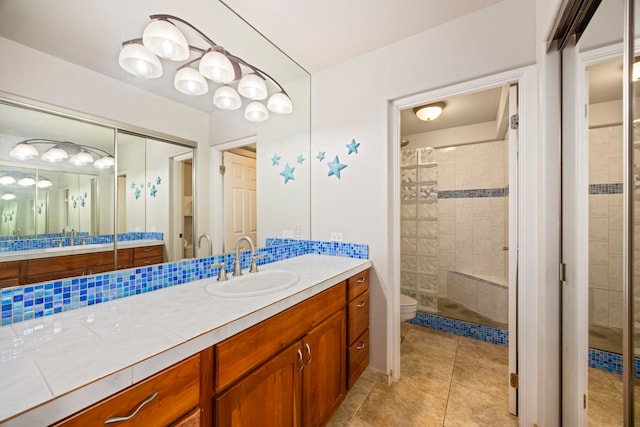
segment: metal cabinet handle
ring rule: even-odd
[[[127,416],[121,417],[112,417],[104,421],[104,425],[105,424],[115,423],[129,420],[136,416],[139,411],[146,405],[152,401],[158,396],[158,392],[154,392],[135,409],[134,412]]]
[[[154,249],[150,248],[147,248],[143,249],[143,252],[150,252]]]
[[[364,282],[365,281],[365,277],[362,277],[358,279],[357,282],[359,284]]]
[[[361,350],[361,349],[365,348],[365,344],[366,343],[362,342],[356,347],[357,350]]]
[[[299,358],[300,364],[298,368],[298,372],[302,371],[303,367],[304,369],[304,364],[302,352],[299,348],[297,351]]]
[[[364,300],[362,301],[358,304],[357,303],[356,307],[360,308],[365,306],[365,302]]]
[[[305,344],[305,346],[307,351],[308,357],[308,361],[307,359],[306,365],[309,365],[312,359],[311,351],[310,347],[308,343]]]

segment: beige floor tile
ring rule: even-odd
[[[343,402],[329,422],[326,426],[333,427],[340,427],[348,425],[371,391],[376,382],[374,374],[366,371],[374,371],[368,368],[348,392]]]
[[[588,389],[589,387],[587,408],[588,414],[588,425],[595,427],[621,426],[623,423],[623,413],[622,390],[617,387],[615,383],[618,379],[611,374],[594,368],[589,368]]]
[[[377,383],[373,388],[371,392],[356,414],[353,425],[370,425],[378,427],[389,426],[404,426],[441,427],[444,419],[446,400],[434,396],[420,391],[399,381],[389,386]]]
[[[458,383],[452,383],[451,390],[447,406],[445,424],[446,427],[499,426],[503,427],[512,426],[518,426],[518,419],[508,413],[508,403],[506,399],[498,398],[494,395],[480,392]]]
[[[409,354],[401,356],[401,361],[400,382],[408,385],[418,390],[428,393],[446,400],[448,395],[453,373],[453,364],[445,361],[433,361],[433,359],[417,354]]]

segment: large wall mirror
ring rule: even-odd
[[[98,254],[94,265],[92,258],[87,258],[82,274],[128,267],[193,257],[186,244],[193,234],[193,202],[194,186],[193,173],[194,143],[177,139],[173,141],[137,130],[122,128],[111,123],[85,120],[16,101],[6,94],[0,101],[0,262],[31,261],[21,269],[19,282],[6,282],[10,285],[31,283],[43,278],[59,278],[68,274],[52,269],[49,276],[31,266],[53,257]],[[179,201],[180,209],[172,209],[174,198]],[[152,257],[146,254],[156,247]],[[107,252],[106,261],[99,256]],[[62,262],[58,257],[51,264]],[[137,263],[134,256],[139,247]]]

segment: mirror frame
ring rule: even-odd
[[[98,126],[111,129],[114,133],[114,154],[115,160],[114,171],[118,171],[118,155],[117,150],[118,134],[123,133],[144,138],[148,138],[188,148],[193,150],[192,180],[193,194],[197,194],[197,163],[196,158],[198,154],[197,142],[190,140],[137,126],[84,113],[9,93],[4,91],[0,91],[0,104],[26,109]],[[117,234],[118,218],[117,190],[114,194],[114,222],[113,226],[114,234]],[[118,258],[118,239],[114,237],[113,250],[114,261],[112,270],[116,270]],[[192,234],[196,236],[196,229],[197,219],[194,219],[192,226]],[[117,182],[118,174],[114,172],[114,189],[117,189]],[[197,197],[193,199],[193,211],[196,212]]]

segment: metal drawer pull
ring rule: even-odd
[[[309,365],[312,359],[310,347],[308,343],[305,344],[308,356],[308,360],[307,360],[306,364]]]
[[[360,350],[364,348],[365,348],[365,344],[366,343],[362,342],[356,347],[356,350]]]
[[[147,248],[143,249],[143,252],[150,252],[154,249],[150,248]]]
[[[131,415],[122,417],[112,417],[106,420],[103,424],[107,424],[125,421],[132,419],[143,407],[152,401],[158,396],[158,392],[155,392],[151,395],[139,405]]]
[[[299,358],[300,364],[298,368],[298,372],[302,371],[303,367],[304,369],[304,364],[302,352],[299,348],[297,351]]]
[[[365,302],[364,300],[362,301],[358,304],[355,306],[359,308],[362,307],[366,306],[365,305]]]
[[[365,277],[362,277],[358,279],[357,282],[359,284],[364,282],[365,281]]]

